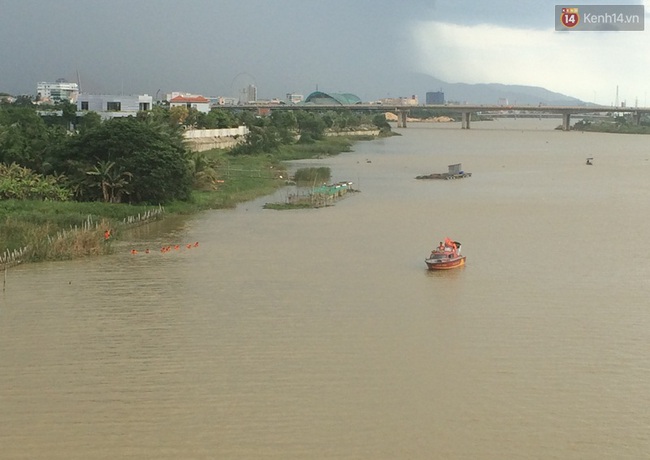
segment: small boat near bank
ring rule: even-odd
[[[460,267],[465,265],[466,256],[461,255],[461,243],[450,239],[446,238],[444,242],[440,242],[439,246],[431,252],[428,258],[424,259],[429,270],[445,270]]]

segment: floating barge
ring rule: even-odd
[[[459,164],[448,165],[448,172],[444,173],[433,173],[428,175],[424,175],[416,176],[416,179],[442,179],[447,180],[456,179],[460,179],[468,177],[471,177],[471,173],[462,170],[462,166],[459,162]]]

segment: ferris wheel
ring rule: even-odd
[[[246,72],[240,72],[232,79],[230,90],[230,96],[236,99],[240,103],[249,102],[256,99],[256,97],[252,97],[251,91],[256,91],[255,78],[250,74]]]

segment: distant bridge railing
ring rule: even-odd
[[[457,112],[491,112],[518,111],[560,113],[634,113],[638,112],[645,113],[650,113],[650,107],[602,106],[564,106],[534,105],[504,105],[452,104],[432,105],[434,104],[418,105],[358,104],[345,105],[341,104],[270,104],[250,104],[228,105],[219,106],[219,108],[229,109],[252,110],[260,109],[281,110],[338,110],[381,111],[408,111],[412,109],[424,109]]]

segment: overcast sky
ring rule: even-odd
[[[184,91],[211,96],[237,96],[239,89],[250,83],[257,85],[259,99],[283,98],[289,91],[306,95],[315,90],[355,93],[366,101],[389,96],[409,96],[396,93],[409,73],[424,73],[451,83],[495,83],[532,85],[602,104],[612,104],[619,86],[619,101],[646,106],[650,83],[650,32],[555,32],[555,0],[111,0],[0,0],[0,92],[35,95],[37,82],[64,79],[81,82],[82,90],[89,93],[150,94]],[[607,0],[606,4],[646,4],[646,14],[648,2]],[[424,98],[419,87],[410,91]],[[576,4],[596,3],[583,0]]]

